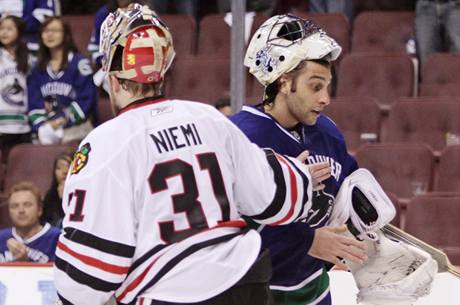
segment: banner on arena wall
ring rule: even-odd
[[[0,265],[0,305],[54,305],[57,299],[57,293],[54,285],[52,264],[22,263],[6,263]]]

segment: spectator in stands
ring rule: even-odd
[[[30,142],[30,128],[27,117],[27,98],[26,75],[29,69],[28,58],[28,52],[26,44],[21,39],[25,29],[25,25],[19,17],[15,16],[7,16],[0,19],[0,148],[2,149],[4,160],[11,147],[17,144],[25,142]]]
[[[419,0],[416,4],[416,11],[415,27],[418,52],[421,63],[423,64],[431,53],[447,51],[452,52],[460,52],[460,2],[452,0]]]
[[[345,15],[350,22],[352,19],[352,9],[353,5],[352,0],[309,0],[309,11],[312,13],[341,13]]]
[[[215,108],[225,115],[227,117],[231,116],[232,115],[232,111],[231,107],[230,98],[228,97],[223,97],[219,99],[218,99],[215,104]]]
[[[62,226],[62,221],[65,214],[62,208],[62,196],[63,192],[64,184],[72,159],[73,154],[70,152],[64,152],[56,157],[53,169],[53,177],[51,185],[44,198],[44,205],[42,219],[42,223],[45,222],[49,223],[53,226],[61,228]]]
[[[93,124],[96,119],[97,103],[95,86],[92,77],[92,70],[89,60],[79,53],[73,41],[69,25],[59,17],[51,17],[45,21],[40,31],[40,46],[37,63],[28,79],[29,119],[32,125],[33,132],[37,133],[39,143],[46,144],[66,143],[83,139],[93,128]]]
[[[28,42],[28,46],[31,51],[38,51],[38,39],[37,34],[38,34],[40,25],[44,22],[47,17],[56,16],[60,16],[60,4],[59,0],[25,0],[27,1],[19,0],[0,0],[0,16],[13,15],[20,17],[24,20],[26,27],[25,33]]]
[[[88,46],[88,51],[91,55],[91,59],[95,68],[99,69],[101,67],[101,63],[102,55],[99,51],[100,31],[101,26],[103,22],[109,13],[114,11],[120,8],[125,8],[131,3],[137,1],[129,0],[107,0],[105,5],[99,8],[94,18],[94,25],[92,33],[90,42]]]
[[[4,262],[19,261],[27,261],[43,263],[55,260],[55,252],[60,230],[47,223],[42,225],[39,220],[42,213],[42,203],[39,189],[34,184],[27,182],[21,182],[12,186],[8,199],[9,215],[14,227],[0,230],[0,261]]]

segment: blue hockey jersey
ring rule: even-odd
[[[39,46],[38,41],[38,34],[40,26],[44,22],[47,17],[56,16],[60,16],[61,14],[60,4],[59,0],[28,0],[24,2],[23,7],[22,18],[26,24],[26,36],[27,44],[30,50],[34,51],[38,51]]]
[[[97,117],[97,99],[96,88],[93,82],[92,75],[92,69],[89,60],[77,53],[69,53],[68,66],[63,70],[55,74],[48,65],[46,71],[40,71],[36,66],[32,71],[28,79],[28,83],[29,119],[32,125],[33,131],[37,131],[40,126],[49,119],[49,113],[46,112],[44,103],[45,99],[51,98],[57,102],[57,109],[52,112],[59,113],[66,113],[69,121],[66,127],[67,128],[85,121],[87,119],[91,117],[94,121]]]
[[[26,24],[26,31],[29,33],[37,33],[40,26],[44,21],[47,17],[56,16],[60,16],[60,5],[59,0],[28,0],[24,1],[23,14],[23,19]]]
[[[28,239],[24,240],[17,234],[15,228],[8,228],[0,231],[0,262],[10,262],[14,261],[13,255],[6,246],[8,239],[13,238],[24,243],[28,247],[27,253],[29,261],[33,262],[42,263],[51,262],[55,260],[55,252],[60,232],[59,228],[53,227],[47,222],[38,233]]]
[[[356,161],[348,154],[343,136],[333,122],[326,115],[321,115],[314,126],[301,125],[294,132],[284,128],[271,116],[263,112],[261,106],[252,107],[244,106],[241,111],[230,118],[248,137],[254,143],[261,147],[269,147],[280,153],[295,157],[305,150],[309,150],[310,155],[307,161],[311,164],[326,161],[330,164],[332,171],[332,176],[324,182],[326,188],[322,191],[315,192],[313,200],[322,205],[332,205],[339,188],[345,177],[358,168]],[[270,284],[271,289],[288,290],[298,289],[307,285],[321,274],[324,267],[324,261],[306,255],[313,241],[314,233],[314,227],[324,226],[329,214],[315,222],[309,221],[310,225],[302,222],[276,227],[264,227],[261,232],[264,247],[269,248],[272,254],[273,274]]]

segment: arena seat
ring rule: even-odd
[[[460,96],[460,54],[450,53],[436,53],[429,56],[422,70],[422,81],[420,87],[420,96]]]
[[[11,222],[9,216],[9,212],[6,195],[0,197],[0,228],[1,229],[11,226]]]
[[[345,137],[348,149],[352,152],[356,151],[362,143],[371,142],[376,142],[379,140],[380,120],[381,122],[380,111],[375,99],[370,97],[339,97],[332,100],[325,110],[325,114],[329,116],[337,125]]]
[[[84,54],[86,57],[88,54],[87,48],[90,41],[94,23],[94,17],[91,15],[64,15],[63,20],[67,22],[71,29],[73,38],[76,45],[80,53]]]
[[[382,108],[388,109],[390,104],[398,97],[409,97],[413,96],[414,67],[411,59],[408,55],[392,54],[377,54],[351,53],[343,58],[341,62],[338,77],[337,96],[371,96],[377,98]]]
[[[394,194],[390,192],[386,192],[387,195],[393,203],[396,210],[396,214],[391,223],[392,224],[398,227],[402,226],[401,225],[401,221],[404,216],[401,207],[401,205],[397,196]]]
[[[159,17],[166,23],[170,30],[173,38],[174,48],[175,49],[177,58],[181,58],[195,54],[196,28],[196,23],[193,17],[189,15],[171,14],[164,14]]]
[[[108,97],[103,97],[99,96],[98,103],[98,114],[99,124],[101,124],[113,118],[115,116],[114,115],[112,111],[110,101]]]
[[[255,77],[248,72],[246,74],[246,85],[247,97],[249,97],[252,99],[260,99],[263,97],[265,88],[261,85]],[[247,68],[246,71],[250,71]]]
[[[380,144],[371,144],[365,145],[359,148],[355,156],[360,167],[366,168],[371,171],[382,186],[385,191],[393,193],[400,198],[408,198],[429,191],[432,183],[432,175],[434,164],[434,157],[432,151],[427,145],[419,144],[410,144],[406,143],[396,144],[378,143]]]
[[[434,191],[449,192],[460,192],[460,143],[457,145],[447,146],[441,153],[439,165],[435,179]]]
[[[166,81],[166,88],[167,96],[173,98],[181,98],[200,101],[212,104],[219,98],[229,94],[230,86],[230,67],[228,59],[224,59],[210,58],[198,56],[199,57],[180,60],[176,61],[172,70],[170,77]]]
[[[445,96],[424,96],[422,97],[405,97],[399,98],[395,101],[398,103],[403,102],[401,103],[410,102],[424,103],[429,102],[439,103],[448,102],[459,102],[460,104],[460,96],[456,98]]]
[[[452,102],[412,102],[408,101],[406,102],[394,103],[389,114],[386,130],[382,130],[382,142],[422,142],[431,146],[435,151],[437,156],[446,145],[446,135],[449,133],[460,136],[460,122],[459,118],[460,108],[460,103]]]
[[[460,197],[454,196],[418,196],[411,199],[407,207],[405,231],[423,240],[428,243],[441,248],[448,247],[455,247],[460,248],[460,236],[457,229],[460,216]]]
[[[197,54],[215,58],[230,58],[230,52],[231,48],[230,44],[231,36],[231,28],[224,20],[225,14],[211,14],[203,17],[199,25]]]
[[[322,29],[326,31],[328,35],[335,39],[342,48],[341,58],[349,52],[350,46],[350,26],[347,19],[344,14],[338,13],[326,13],[328,14],[313,13],[301,12],[300,11],[296,12],[297,16],[302,18],[311,19],[315,23],[319,25]]]
[[[460,246],[458,247],[443,247],[443,249],[442,249],[447,255],[452,264],[457,265],[455,266],[460,266]]]
[[[360,13],[354,21],[353,27],[352,48],[352,52],[379,52],[406,53],[406,43],[408,39],[415,37],[414,28],[415,16],[414,12],[395,12],[373,11]]]
[[[51,145],[20,144],[12,148],[8,157],[6,174],[4,188],[6,193],[12,185],[18,182],[25,181],[33,182],[40,189],[43,197],[50,186],[52,180],[54,160],[61,152],[68,151],[72,151],[76,148],[74,144]]]

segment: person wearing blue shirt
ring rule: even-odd
[[[330,102],[328,88],[331,82],[331,62],[338,58],[342,48],[320,28],[309,20],[304,20],[291,15],[278,15],[267,20],[255,33],[248,47],[244,63],[260,83],[265,86],[265,95],[261,104],[253,107],[244,106],[242,110],[230,119],[258,146],[271,148],[280,153],[292,156],[303,156],[309,164],[317,164],[325,162],[329,164],[331,177],[323,182],[323,187],[314,192],[313,207],[305,221],[279,227],[268,227],[258,228],[262,236],[263,246],[270,249],[273,268],[273,274],[270,284],[275,300],[276,305],[301,305],[310,304],[331,305],[331,300],[326,263],[335,264],[346,268],[338,257],[361,263],[366,259],[365,247],[352,238],[348,238],[340,234],[342,228],[325,226],[333,207],[335,198],[341,184],[346,177],[358,168],[357,162],[348,154],[344,138],[333,121],[322,113],[325,108]]]
[[[37,35],[40,27],[47,17],[58,16],[61,14],[60,4],[60,0],[0,0],[0,17],[2,18],[9,15],[13,15],[21,18],[25,25],[24,33],[29,51],[36,52],[39,48]]]
[[[0,231],[0,262],[25,261],[43,263],[50,262],[55,260],[55,252],[60,232],[58,228],[52,227],[49,223],[41,224],[39,219],[43,212],[43,207],[40,192],[34,184],[27,182],[21,182],[12,186],[10,192],[8,199],[8,206],[9,214],[13,227],[4,229]]]
[[[84,138],[92,129],[97,120],[97,99],[96,88],[93,82],[93,72],[89,60],[79,53],[73,41],[70,28],[60,17],[53,17],[46,20],[40,33],[40,46],[37,63],[28,78],[28,96],[29,106],[28,113],[33,132],[38,133],[38,139],[41,144],[54,144],[78,141]]]

